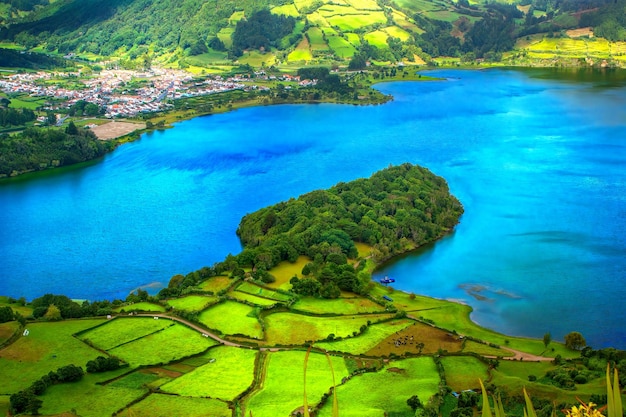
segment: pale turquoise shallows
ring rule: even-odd
[[[242,215],[312,190],[369,175],[391,164],[407,162],[423,165],[445,178],[467,210],[454,234],[429,248],[396,261],[376,274],[395,278],[397,288],[436,297],[462,300],[474,306],[473,320],[507,334],[541,337],[546,331],[559,340],[569,331],[581,331],[593,347],[612,346],[626,348],[626,93],[623,74],[614,72],[584,72],[483,70],[431,72],[447,81],[385,84],[378,87],[396,99],[381,106],[293,105],[254,108],[178,123],[174,129],[148,134],[91,165],[0,182],[0,294],[32,298],[49,292],[90,299],[123,297],[139,286],[154,283],[154,292],[176,273],[187,273],[241,251],[235,230]]]

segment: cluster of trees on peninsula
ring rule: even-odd
[[[71,121],[67,128],[63,129],[51,128],[44,129],[28,128],[16,135],[0,135],[0,176],[7,176],[30,171],[35,171],[55,167],[69,165],[94,159],[102,156],[113,148],[114,144],[98,140],[92,131],[85,129],[78,129]]]
[[[406,163],[399,166],[392,166],[376,173],[370,179],[361,179],[346,183],[340,183],[328,190],[317,190],[244,216],[237,230],[245,249],[234,259],[239,267],[250,267],[254,270],[268,270],[285,260],[294,262],[301,254],[314,260],[303,269],[304,279],[292,282],[296,292],[311,294],[316,292],[329,298],[338,297],[339,288],[360,293],[368,279],[357,277],[358,271],[348,263],[348,258],[355,259],[358,255],[354,242],[363,242],[373,247],[375,261],[381,261],[415,248],[439,238],[452,229],[457,223],[463,211],[461,203],[450,194],[446,182],[426,169]]]

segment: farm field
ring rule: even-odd
[[[161,391],[172,393],[186,397],[207,397],[229,401],[233,399],[244,391],[252,384],[254,375],[254,365],[257,352],[250,350],[233,347],[221,346],[211,349],[208,353],[213,359],[207,363],[161,387]]]
[[[232,301],[228,301],[215,305],[204,311],[199,316],[199,321],[210,329],[215,329],[226,335],[233,335],[238,334],[259,339],[263,338],[263,332],[260,324],[258,320],[254,315],[254,307]]]
[[[308,312],[316,314],[325,314],[348,315],[364,313],[384,312],[386,308],[366,298],[349,298],[327,299],[320,299],[312,297],[301,297],[292,307],[296,310]]]
[[[32,323],[27,326],[30,332],[28,336],[20,338],[10,345],[0,351],[0,366],[3,382],[0,386],[0,394],[9,394],[26,388],[33,382],[49,372],[70,364],[77,364],[84,366],[87,361],[94,359],[102,353],[88,346],[71,335],[105,322],[105,319],[91,319],[41,323]]]
[[[77,414],[87,417],[100,417],[104,415],[111,415],[131,402],[139,398],[146,393],[147,389],[140,386],[133,387],[123,386],[116,386],[115,384],[101,385],[95,384],[100,381],[101,375],[86,374],[80,382],[60,384],[49,387],[41,398],[43,401],[42,414],[59,414],[76,410]],[[67,403],[67,398],[72,398],[71,407]]]
[[[208,291],[212,292],[216,294],[221,291],[226,290],[234,281],[230,278],[225,276],[217,276],[209,279],[199,284],[198,288],[203,291]]]
[[[200,333],[180,324],[174,324],[162,330],[109,350],[111,355],[118,357],[133,366],[167,363],[181,359],[185,357],[200,353],[217,343],[211,339],[203,337]],[[158,346],[158,350],[154,348]]]
[[[479,379],[486,381],[488,378],[487,369],[487,365],[474,357],[468,356],[462,356],[454,357],[444,357],[441,359],[446,373],[446,383],[454,390],[459,392],[468,389],[475,389],[479,388]]]
[[[409,320],[395,320],[369,326],[366,331],[357,337],[344,339],[339,341],[327,342],[318,342],[314,346],[330,351],[343,352],[357,355],[376,350],[375,348],[390,336],[412,325],[413,322]]]
[[[167,300],[167,304],[177,310],[192,311],[200,311],[206,308],[211,304],[217,302],[217,297],[212,296],[194,295],[191,295],[179,298]]]
[[[304,386],[303,381],[305,351],[301,351],[269,352],[265,362],[265,381],[260,391],[255,391],[246,402],[245,415],[251,412],[254,417],[267,417],[286,416],[303,405],[303,398]],[[311,352],[307,367],[307,380],[306,391],[309,405],[314,405],[320,401],[322,394],[328,391],[333,384],[332,374],[325,355]],[[342,357],[331,356],[336,383],[349,374]]]
[[[261,297],[281,302],[286,302],[290,300],[294,296],[292,296],[275,291],[264,288],[254,284],[248,282],[244,282],[236,288],[236,291],[242,292]]]
[[[10,303],[9,301],[9,297],[4,296],[0,296],[0,306],[7,306],[11,307],[14,312],[19,312],[22,316],[27,317],[31,315],[33,311],[33,309],[27,305],[23,306],[18,303]],[[2,96],[1,93],[0,96]]]
[[[142,318],[128,318],[124,319],[120,318],[112,320],[101,326],[95,328],[84,333],[80,334],[79,338],[84,341],[104,350],[108,350],[120,345],[139,339],[145,336],[159,331],[174,324],[168,320],[155,320],[151,318]]]
[[[232,411],[225,402],[217,400],[202,398],[195,398],[175,396],[159,394],[152,394],[143,400],[129,407],[128,414],[137,417],[169,417],[179,415],[189,417],[204,417],[208,416],[215,417],[232,417]]]
[[[421,399],[427,399],[438,392],[439,380],[439,375],[432,358],[428,357],[422,357],[389,362],[385,367],[377,372],[366,373],[353,377],[344,384],[338,386],[337,393],[339,408],[342,416],[353,417],[378,417],[387,413],[398,413],[410,411],[406,400],[413,395],[417,395]],[[322,417],[330,417],[332,408],[329,401],[318,415]]]
[[[289,313],[276,313],[265,316],[266,330],[266,340],[269,345],[301,345],[308,341],[317,341],[327,338],[331,333],[336,337],[344,337],[351,336],[354,332],[358,332],[361,326],[366,325],[368,321],[375,322],[391,317],[391,315],[368,315],[345,317],[313,317],[305,315]]]
[[[301,277],[302,268],[311,260],[308,257],[300,256],[295,263],[284,261],[280,263],[272,269],[271,273],[277,280],[273,283],[267,285],[270,287],[285,290],[290,290],[291,288],[289,281],[293,276]]]
[[[264,307],[271,306],[277,304],[277,301],[270,299],[253,295],[245,292],[233,291],[230,296],[238,300],[254,304],[255,305]]]
[[[140,302],[118,307],[113,310],[116,312],[129,312],[133,311],[154,312],[164,312],[165,308],[158,304],[146,302]]]
[[[0,324],[0,346],[7,341],[18,331],[20,327],[19,323],[15,321],[10,321],[12,322],[8,322]]]

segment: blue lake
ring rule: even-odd
[[[626,349],[626,81],[620,72],[567,72],[548,70],[433,71],[446,81],[384,84],[377,86],[395,99],[380,106],[318,105],[289,105],[253,108],[181,122],[172,129],[147,134],[90,165],[0,181],[0,294],[31,299],[48,292],[89,299],[123,298],[136,287],[149,285],[156,291],[177,273],[187,273],[241,251],[235,231],[242,215],[309,191],[371,174],[389,165],[407,162],[423,165],[445,178],[467,211],[454,233],[436,244],[391,263],[375,275],[396,278],[396,288],[440,298],[462,300],[475,308],[471,318],[481,324],[508,334],[538,337],[549,331],[556,340],[571,331],[580,331],[593,347],[613,346]]]

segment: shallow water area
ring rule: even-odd
[[[0,181],[0,294],[31,298],[50,292],[91,299],[125,297],[133,288],[152,283],[154,292],[176,273],[187,273],[241,251],[235,231],[242,215],[315,189],[369,175],[391,164],[407,162],[423,165],[445,178],[467,210],[455,232],[434,245],[397,260],[378,271],[375,278],[394,277],[396,288],[441,298],[463,300],[474,307],[473,320],[507,334],[539,337],[550,331],[555,340],[572,330],[580,331],[594,348],[611,345],[626,349],[625,311],[626,282],[626,84],[621,73],[598,72],[582,75],[546,70],[433,71],[428,74],[444,77],[447,81],[383,84],[378,87],[395,100],[380,106],[316,105],[288,105],[253,108],[178,123],[174,129],[143,135],[140,140],[120,147],[101,162],[20,179]]]

